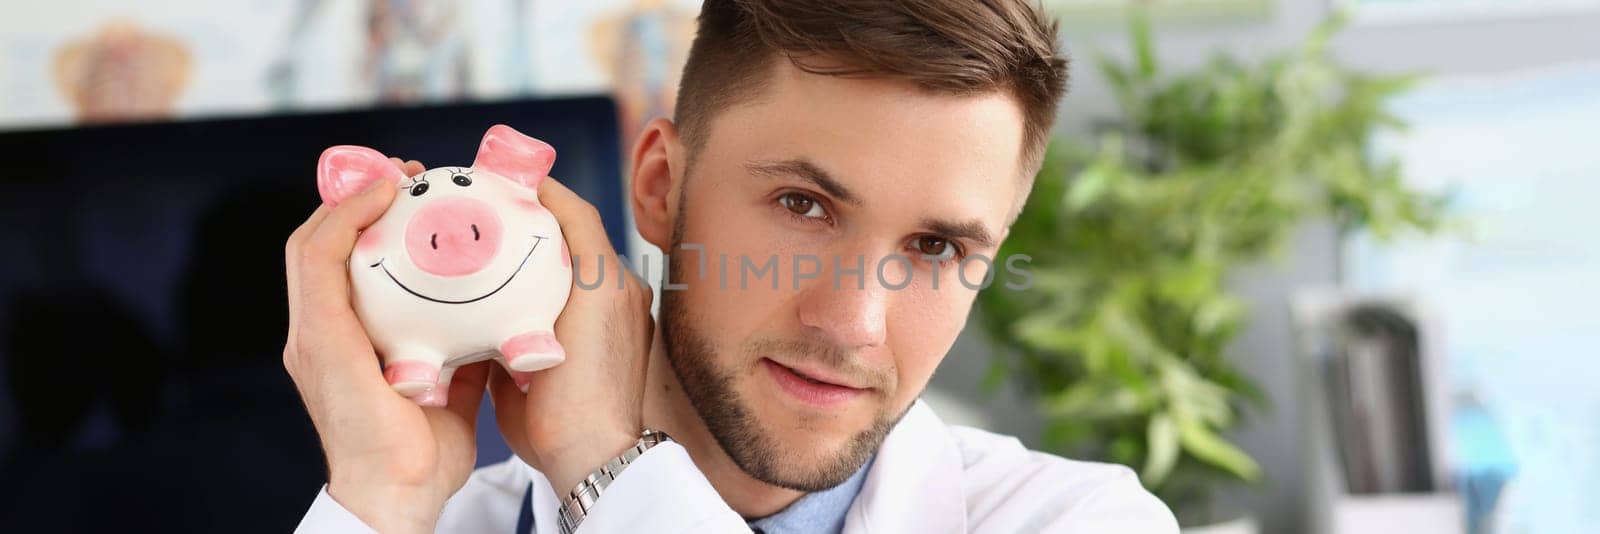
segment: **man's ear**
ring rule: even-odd
[[[667,118],[656,118],[646,125],[632,151],[630,190],[633,213],[638,231],[644,239],[670,254],[672,231],[677,217],[682,216],[677,210],[677,195],[681,195],[685,150],[680,141],[674,124]]]

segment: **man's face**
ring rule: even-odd
[[[993,257],[1019,194],[1023,120],[1016,102],[1003,92],[961,97],[928,94],[901,82],[811,75],[781,60],[760,99],[719,112],[683,185],[673,239],[672,277],[688,289],[663,291],[662,326],[668,357],[692,404],[722,447],[741,468],[759,481],[809,492],[837,485],[863,465],[919,394],[963,327],[976,292],[957,278],[959,269],[970,284],[981,284],[989,265],[962,257]],[[705,257],[705,278],[698,277],[700,257]],[[703,244],[703,253],[678,247]]]

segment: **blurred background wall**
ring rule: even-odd
[[[1290,301],[1301,289],[1332,286],[1413,295],[1438,309],[1452,362],[1477,362],[1451,368],[1449,394],[1483,403],[1511,444],[1527,484],[1499,517],[1502,532],[1571,532],[1600,520],[1586,496],[1600,487],[1600,398],[1586,385],[1595,368],[1576,365],[1595,352],[1595,251],[1588,233],[1600,220],[1579,206],[1600,168],[1596,152],[1583,150],[1600,132],[1576,117],[1592,117],[1600,55],[1600,2],[1581,0],[1515,2],[1488,0],[1355,0],[1355,23],[1331,42],[1332,54],[1352,66],[1380,73],[1426,72],[1431,80],[1397,106],[1423,136],[1386,138],[1373,148],[1406,158],[1420,187],[1464,189],[1464,211],[1491,215],[1475,235],[1432,245],[1348,242],[1327,222],[1313,221],[1298,229],[1281,259],[1231,273],[1228,285],[1247,300],[1253,313],[1229,354],[1262,388],[1273,408],[1253,415],[1232,437],[1263,466],[1264,483],[1230,488],[1224,502],[1255,513],[1267,532],[1305,532],[1315,516],[1302,363],[1298,358]],[[460,1],[383,0],[73,1],[39,3],[3,0],[0,11],[0,130],[52,128],[81,124],[226,117],[585,94],[613,96],[624,150],[642,121],[668,113],[697,3],[692,0],[494,0]],[[1199,67],[1219,50],[1252,59],[1292,47],[1337,6],[1327,0],[1156,2],[1155,36],[1163,62],[1171,71]],[[1063,40],[1078,60],[1059,124],[1060,136],[1091,144],[1117,112],[1113,92],[1089,59],[1095,51],[1126,60],[1132,53],[1118,1],[1047,1],[1064,18]],[[930,394],[949,417],[1039,441],[1042,422],[1033,405],[1008,389],[981,391],[993,348],[979,328],[968,328],[936,377]],[[0,398],[0,452],[17,447],[15,405]],[[1514,294],[1451,299],[1483,284],[1515,286],[1536,279],[1545,283]],[[1515,374],[1493,364],[1507,361],[1556,374]],[[79,443],[94,443],[93,426],[75,430]],[[1563,208],[1537,217],[1542,206],[1564,199]],[[1466,164],[1492,156],[1498,165]],[[1498,338],[1480,335],[1487,330],[1511,332]],[[649,247],[635,238],[635,254]],[[1520,129],[1502,128],[1521,118]]]

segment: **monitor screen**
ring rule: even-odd
[[[551,174],[599,208],[614,246],[626,254],[616,111],[608,97],[569,98],[24,131],[0,133],[0,337],[0,478],[0,531],[23,532],[14,526],[69,531],[158,524],[181,531],[284,532],[292,529],[326,477],[315,435],[281,363],[287,325],[283,248],[288,235],[318,206],[315,167],[320,152],[329,145],[357,144],[432,167],[471,164],[481,137],[491,124],[505,124],[552,144],[559,154]],[[481,417],[479,463],[499,462],[510,455],[489,417]]]

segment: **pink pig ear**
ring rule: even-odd
[[[349,145],[341,145],[328,148],[320,156],[317,168],[318,189],[324,203],[333,206],[362,191],[374,181],[383,180],[398,184],[406,178],[402,171],[378,151],[365,147]]]
[[[546,178],[556,159],[556,151],[545,142],[527,136],[505,125],[495,125],[489,129],[482,140],[473,166],[511,179],[529,188],[536,188]]]

